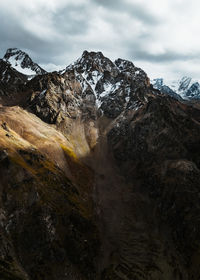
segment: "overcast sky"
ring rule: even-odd
[[[38,63],[48,70],[61,69],[81,56],[82,52],[85,50],[103,51],[104,55],[112,59],[121,58],[131,60],[137,66],[142,68],[146,71],[150,78],[161,77],[172,79],[187,75],[200,79],[200,4],[199,0],[81,0],[0,0],[0,56],[3,56],[7,48],[12,47],[17,47],[28,52],[34,61]]]

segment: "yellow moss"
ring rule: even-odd
[[[46,160],[44,160],[42,164],[43,164],[43,167],[51,171],[52,172],[56,172],[57,170],[55,164],[53,162]]]
[[[62,149],[67,155],[73,159],[73,160],[78,161],[77,155],[75,153],[72,149],[62,144],[60,145]]]
[[[17,153],[10,155],[10,159],[12,162],[17,164],[18,165],[19,165],[33,174],[36,175],[37,172],[26,163],[22,156],[21,156]]]
[[[13,149],[9,151],[9,157],[11,161],[15,164],[31,173],[34,177],[36,182],[38,182],[37,186],[37,190],[41,198],[41,202],[48,205],[52,208],[57,212],[61,214],[65,211],[64,207],[70,207],[74,208],[84,217],[88,219],[92,216],[92,209],[93,205],[88,196],[89,190],[92,184],[93,178],[93,172],[89,169],[79,161],[77,156],[73,150],[65,145],[61,144],[60,146],[64,152],[66,157],[74,179],[74,185],[66,178],[62,171],[57,168],[54,163],[45,158],[38,157],[37,159],[31,157],[31,154],[27,153],[21,155]],[[23,203],[26,201],[26,197],[24,197],[24,192],[29,189],[29,184],[25,184],[17,191],[18,195],[17,195],[19,202]],[[60,196],[66,198],[66,202],[68,201],[70,204],[68,206],[62,203],[61,204],[57,202]],[[67,191],[63,190],[60,186],[60,181],[63,184],[69,184]],[[79,189],[81,195],[74,192],[73,189]],[[15,192],[15,189],[12,191]]]

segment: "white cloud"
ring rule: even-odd
[[[18,47],[26,50],[33,55],[33,59],[42,64],[46,64],[46,68],[50,69],[51,66],[57,68],[55,65],[65,65],[70,63],[75,59],[80,56],[84,49],[93,50],[100,50],[112,59],[119,57],[132,60],[137,66],[142,67],[147,71],[148,75],[153,77],[160,76],[169,78],[180,77],[183,75],[190,75],[196,78],[200,76],[200,70],[198,66],[200,58],[200,48],[199,29],[200,25],[199,16],[200,2],[196,0],[148,0],[60,0],[1,0],[0,5],[0,15],[1,19],[0,36],[1,56],[7,47]]]

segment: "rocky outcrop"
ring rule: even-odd
[[[28,78],[24,75],[20,73],[11,67],[10,64],[1,59],[0,60],[0,100],[1,104],[8,103],[12,102],[13,101],[17,103],[16,96],[22,89],[22,86],[26,83],[27,79]]]

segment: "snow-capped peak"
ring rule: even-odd
[[[77,59],[74,63],[69,65],[66,69],[67,70],[69,70],[75,67],[77,69],[83,71],[88,71],[97,70],[100,72],[108,71],[109,72],[115,68],[117,71],[117,68],[113,62],[108,58],[105,57],[102,53],[103,52],[96,52],[90,51],[92,52],[84,51],[81,57]]]
[[[27,53],[17,48],[9,48],[4,56],[3,60],[9,63],[10,63],[11,66],[19,72],[26,75],[31,76],[37,75],[40,74],[45,74],[46,72],[45,70],[41,68],[38,64],[34,63]]]
[[[167,94],[171,95],[175,94],[186,100],[193,99],[200,99],[200,80],[196,80],[191,78],[192,77],[185,76],[181,78],[176,80],[164,79],[163,78],[153,79],[151,82],[154,88],[158,89],[163,92]]]
[[[129,61],[125,60],[119,59],[113,62],[108,58],[104,56],[101,52],[92,52],[84,51],[81,57],[72,64],[69,65],[61,74],[67,75],[72,71],[74,74],[76,79],[80,82],[82,89],[84,95],[91,95],[91,94],[95,96],[95,103],[98,108],[103,106],[108,100],[112,104],[114,99],[125,100],[130,100],[131,87],[134,82],[136,88],[148,86],[148,82],[149,80],[145,72],[139,68],[135,67],[133,63]]]

